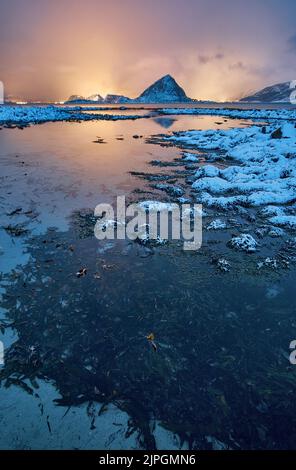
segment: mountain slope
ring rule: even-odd
[[[130,100],[131,99],[127,97],[122,95],[112,94],[107,94],[105,98],[104,99],[104,103],[113,104],[128,103]]]
[[[108,94],[104,99],[100,94],[96,94],[86,98],[82,96],[77,95],[73,95],[69,97],[69,98],[66,102],[67,104],[71,103],[72,104],[91,104],[95,103],[102,104],[114,104],[127,103],[131,100],[129,98],[122,95]]]
[[[260,102],[264,103],[281,102],[290,102],[289,98],[292,91],[290,88],[290,82],[279,83],[271,86],[266,87],[253,94],[243,98],[239,101],[244,102]]]
[[[190,101],[185,92],[177,83],[174,78],[170,75],[166,75],[158,80],[146,89],[139,97],[134,100],[135,102],[144,103],[155,103],[178,102],[183,102]]]

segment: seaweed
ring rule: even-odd
[[[284,295],[275,304],[264,296],[265,283],[248,282],[233,275],[212,271],[204,254],[187,254],[170,246],[153,257],[139,258],[137,244],[132,244],[128,264],[118,247],[102,260],[97,253],[97,241],[93,238],[80,238],[80,226],[74,216],[71,231],[62,233],[50,231],[45,237],[35,237],[28,241],[30,260],[23,270],[2,276],[7,291],[3,294],[2,305],[8,312],[5,321],[1,320],[1,328],[14,327],[19,339],[7,349],[5,364],[0,373],[0,380],[7,386],[18,386],[34,397],[38,391],[38,379],[53,381],[61,396],[55,400],[55,405],[65,407],[65,414],[72,407],[87,403],[92,429],[96,426],[96,416],[105,412],[111,402],[129,414],[128,434],[137,432],[140,443],[148,449],[156,449],[152,423],[157,420],[192,448],[209,448],[217,440],[228,448],[294,448],[293,436],[290,432],[296,425],[296,406],[293,396],[296,383],[296,372],[281,352],[288,348],[295,315],[288,296]],[[87,267],[87,275],[78,278],[74,275],[82,264]],[[99,409],[94,413],[93,404],[99,404]],[[76,246],[72,252],[68,246]]]
[[[9,225],[3,227],[11,236],[18,237],[26,235],[29,231],[30,230],[26,229],[23,225],[13,225],[9,224]]]

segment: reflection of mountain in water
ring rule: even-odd
[[[170,128],[176,120],[176,119],[165,117],[158,117],[160,118],[155,118],[154,121],[162,127],[166,129]]]

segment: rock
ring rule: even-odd
[[[280,139],[284,136],[283,135],[281,128],[279,128],[277,129],[271,133],[271,138],[274,139]]]
[[[215,219],[207,226],[207,230],[214,230],[225,229],[227,227],[225,223],[219,219]]]
[[[268,256],[265,260],[257,263],[257,268],[260,269],[264,267],[267,267],[275,270],[276,268],[277,270],[278,266],[277,260],[269,257]]]
[[[261,227],[259,227],[255,230],[255,234],[260,238],[264,238],[267,234],[269,231],[269,227],[265,226]]]
[[[242,234],[241,236],[233,237],[228,243],[229,246],[236,249],[244,251],[248,253],[251,253],[256,251],[258,244],[258,242],[249,234]]]
[[[222,259],[218,259],[217,264],[218,268],[223,272],[229,272],[230,270],[231,265],[230,264],[226,259],[220,258]]]
[[[278,227],[272,227],[270,230],[268,235],[271,237],[275,238],[280,237],[282,237],[284,234],[285,233],[284,230]]]
[[[18,237],[24,235],[28,233],[28,229],[27,229],[20,225],[14,225],[16,226],[10,225],[3,227],[6,231],[8,233],[12,236]]]
[[[177,186],[172,186],[168,184],[156,184],[154,187],[159,190],[165,191],[168,194],[174,197],[179,197],[183,195],[184,194],[184,190],[181,187]]]

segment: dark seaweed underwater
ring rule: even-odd
[[[177,242],[161,246],[146,246],[133,242],[114,242],[107,246],[93,237],[94,220],[91,209],[74,211],[68,215],[69,226],[66,231],[49,227],[44,234],[16,233],[11,235],[26,237],[27,263],[2,274],[1,285],[5,287],[1,305],[7,313],[1,321],[1,328],[14,328],[19,338],[7,349],[5,366],[0,370],[1,387],[19,386],[34,397],[38,392],[38,380],[53,381],[61,397],[54,402],[67,410],[87,402],[91,429],[99,425],[100,416],[112,402],[130,415],[127,434],[138,434],[139,445],[147,449],[156,449],[153,431],[154,419],[160,420],[162,426],[176,434],[193,449],[211,449],[214,437],[224,449],[294,449],[296,440],[296,404],[295,400],[296,370],[289,362],[289,345],[295,334],[295,269],[258,272],[253,254],[237,253],[218,243],[225,241],[226,235],[208,234],[200,251],[185,253]],[[130,199],[151,198],[160,167],[152,163],[145,173],[131,175],[136,185],[130,192]],[[195,165],[183,166],[171,159],[163,179],[183,184]],[[215,255],[226,250],[235,268],[228,272],[220,272],[215,262]],[[272,242],[272,250],[284,250],[277,240]],[[84,276],[75,275],[83,266],[88,270]],[[165,148],[165,158],[170,151],[175,156],[176,148]],[[146,337],[152,333],[157,350]],[[162,197],[171,201],[169,193]],[[148,141],[147,147],[155,145]]]

